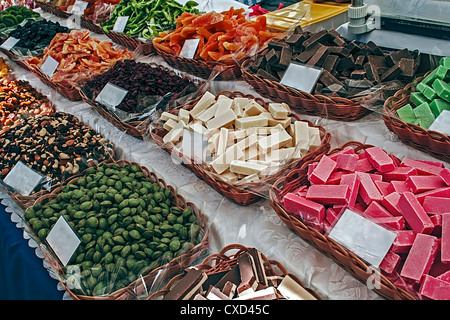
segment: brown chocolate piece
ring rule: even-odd
[[[303,43],[306,39],[306,36],[302,33],[295,33],[291,35],[286,39],[286,43],[287,43],[292,46],[297,47],[301,47]]]
[[[224,294],[230,298],[233,298],[235,295],[237,289],[237,285],[231,282],[232,281],[227,281],[224,285],[222,290],[223,294]]]
[[[386,62],[390,68],[391,67],[393,66],[397,63],[402,59],[412,59],[412,56],[408,49],[403,49],[401,50],[395,51],[391,53],[386,56]]]
[[[366,60],[366,56],[362,55],[360,55],[356,58],[355,63],[355,68],[357,69],[361,69],[359,70],[363,69],[363,66]]]
[[[380,56],[384,56],[384,54],[383,52],[373,41],[369,41],[366,45],[374,55]]]
[[[328,47],[324,46],[321,46],[316,52],[311,58],[311,59],[308,60],[307,65],[317,66],[320,67],[323,63],[328,54]]]
[[[266,53],[265,58],[266,61],[271,64],[275,64],[279,59],[280,55],[280,52],[275,50],[276,49],[271,49]]]
[[[322,70],[321,77],[320,75],[319,80],[324,86],[323,90],[324,89],[333,85],[336,85],[340,87],[344,87],[343,83],[339,81],[339,80],[326,70],[324,70],[326,69]]]
[[[399,77],[400,79],[405,80],[412,80],[414,76],[415,63],[414,59],[402,58],[398,63],[399,66],[402,71],[402,72]]]
[[[344,46],[349,50],[350,53],[354,53],[360,50],[361,50],[361,48],[356,42],[352,41],[346,44],[348,45]]]
[[[315,33],[303,42],[303,47],[307,50],[312,47],[319,43],[324,44],[326,43],[328,39],[332,38],[332,35],[328,34],[329,33],[325,30],[318,31],[320,32]]]
[[[399,65],[394,65],[394,66],[390,68],[384,73],[383,74],[380,79],[382,83],[383,82],[393,80],[402,73],[402,71]]]
[[[373,66],[377,68],[384,67],[388,67],[388,66],[385,60],[385,57],[383,56],[370,55],[366,58],[368,58],[368,62],[372,64]]]
[[[207,279],[207,275],[201,270],[198,270],[192,267],[181,280],[165,295],[164,294],[163,300],[187,300],[194,296],[198,292],[201,287],[203,283]]]
[[[352,56],[347,56],[347,57],[340,59],[338,65],[336,69],[339,72],[341,72],[345,70],[352,69],[350,68],[354,69],[354,61]]]
[[[346,48],[342,46],[330,46],[329,48],[328,46],[329,52],[330,54],[334,54],[339,56],[342,57],[348,57],[346,56],[350,55],[350,51]]]
[[[286,42],[281,42],[275,39],[271,39],[273,40],[269,41],[267,45],[269,50],[271,49],[275,49],[276,51],[280,51],[282,48],[289,47],[289,44],[285,43]]]
[[[328,71],[332,74],[334,74],[336,70],[336,68],[338,64],[338,56],[330,54],[328,54],[324,61],[322,65],[322,68],[326,69]]]
[[[257,72],[257,75],[262,77],[268,80],[272,81],[276,81],[280,80],[278,79],[270,73],[265,70],[260,68]]]
[[[365,71],[363,70],[355,70],[350,74],[350,78],[353,79],[360,80],[365,79]]]
[[[231,300],[231,298],[230,297],[226,295],[217,288],[211,285],[207,293],[206,294],[206,298],[209,300]]]
[[[289,47],[283,47],[281,51],[279,59],[277,64],[274,65],[278,67],[284,69],[288,67],[291,62],[292,58],[292,49]]]
[[[240,282],[240,276],[239,265],[237,265],[234,267],[225,274],[215,285],[215,287],[220,288],[218,289],[223,290],[224,287],[227,282],[230,282],[238,286]]]
[[[299,54],[295,56],[294,60],[295,60],[302,63],[306,63],[314,54],[319,48],[325,46],[321,44],[316,44],[316,45],[307,50],[306,50]]]
[[[380,80],[377,69],[372,63],[367,63],[364,65],[364,69],[366,74],[367,79],[372,81],[375,83],[379,83],[380,81]]]
[[[241,280],[241,282],[238,286],[237,290],[239,295],[240,294],[245,291],[250,289],[255,290],[258,284],[257,282],[257,278],[254,261],[250,254],[245,253],[238,257],[238,262]]]
[[[258,285],[259,283],[258,290],[264,288],[268,286],[267,278],[264,267],[264,262],[261,255],[260,251],[259,251],[254,248],[253,248],[248,251],[248,253],[252,256],[255,266],[255,272],[256,270]]]

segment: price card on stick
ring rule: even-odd
[[[118,33],[122,33],[124,30],[127,24],[129,17],[127,16],[121,16],[117,17],[117,18],[113,28],[113,31]]]
[[[328,236],[348,249],[369,263],[378,268],[380,264],[391,246],[397,235],[396,233],[387,229],[368,218],[347,208],[346,208],[329,233]]]
[[[61,215],[56,222],[50,231],[46,238],[47,243],[48,243],[63,265],[66,266],[81,242],[80,238],[78,236],[68,223],[65,218]]]
[[[199,43],[200,39],[187,39],[184,44],[180,53],[179,56],[182,57],[190,59],[193,59],[196,53]]]
[[[42,182],[43,182],[45,177],[24,164],[22,161],[18,161],[17,163],[11,170],[4,179],[3,182],[21,194],[26,196],[30,195],[33,190]]]
[[[42,72],[50,78],[52,77],[57,68],[59,64],[60,63],[53,58],[54,57],[48,56],[42,65],[40,69]]]
[[[116,106],[120,104],[125,97],[128,92],[128,91],[115,85],[108,82],[96,98],[95,101],[101,104],[111,108],[115,109]]]
[[[291,63],[286,70],[280,82],[282,84],[296,89],[304,92],[311,93],[315,86],[321,74],[323,69],[311,66],[304,64],[295,63]]]
[[[1,48],[2,48],[8,51],[10,51],[16,44],[16,43],[20,41],[21,40],[13,37],[9,37],[2,43]]]

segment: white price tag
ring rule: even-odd
[[[111,108],[115,109],[116,106],[120,104],[125,97],[128,92],[128,91],[108,82],[96,98],[95,101],[101,104]]]
[[[72,8],[71,13],[77,15],[83,15],[84,11],[87,7],[88,6],[88,2],[83,1],[79,0],[76,0]]]
[[[59,64],[60,63],[50,56],[48,56],[42,65],[40,69],[42,72],[50,78],[52,77],[57,68]]]
[[[127,16],[121,16],[117,17],[117,18],[113,28],[113,31],[118,33],[122,33],[124,30],[127,24],[129,17]]]
[[[20,41],[20,39],[17,39],[13,37],[9,37],[2,43],[1,47],[6,50],[9,51],[13,48],[18,41]]]
[[[187,39],[184,44],[180,53],[179,56],[182,57],[190,59],[193,59],[196,53],[199,43],[200,39]]]
[[[52,228],[46,238],[47,242],[59,259],[62,264],[66,266],[81,242],[81,240],[68,223],[63,216],[60,216],[57,221]]]
[[[329,233],[328,236],[342,245],[369,263],[378,268],[396,237],[396,233],[385,228],[375,222],[346,208],[344,212]]]
[[[311,93],[315,86],[321,74],[323,69],[303,64],[295,63],[291,63],[286,70],[280,82],[282,84],[304,92]]]
[[[44,180],[44,176],[38,173],[29,167],[24,164],[23,162],[19,161],[11,170],[4,179],[4,183],[11,187],[15,190],[21,194],[26,196],[30,195],[33,190]]]

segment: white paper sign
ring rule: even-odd
[[[117,18],[113,28],[113,31],[118,33],[122,33],[124,30],[127,24],[129,17],[127,16],[121,16],[117,17]]]
[[[323,69],[303,64],[295,63],[291,63],[288,67],[283,76],[280,82],[282,84],[296,89],[304,92],[311,93],[315,86],[321,74]]]
[[[187,39],[184,44],[180,53],[179,56],[182,57],[190,59],[193,59],[196,53],[199,43],[200,39]]]
[[[87,7],[88,6],[88,2],[83,1],[79,0],[76,0],[72,8],[71,13],[77,15],[82,15]]]
[[[63,216],[61,215],[50,231],[46,238],[47,243],[48,243],[61,262],[64,266],[68,263],[81,242],[80,238],[78,236],[70,226]]]
[[[42,72],[50,78],[52,77],[57,68],[59,64],[60,63],[50,56],[48,56],[42,65],[40,69]]]
[[[4,179],[3,182],[21,194],[26,196],[30,195],[33,190],[43,181],[45,177],[24,164],[23,162],[19,161],[11,170]]]
[[[328,236],[348,249],[372,265],[378,268],[396,237],[396,233],[389,230],[368,219],[363,216],[348,209],[346,209],[329,233]]]
[[[95,101],[99,103],[108,107],[114,108],[122,102],[128,92],[128,91],[108,82],[96,98]]]
[[[18,41],[20,41],[21,40],[13,37],[9,37],[2,43],[1,47],[6,50],[9,51],[13,48]]]

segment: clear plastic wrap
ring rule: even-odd
[[[169,106],[169,108],[158,112],[150,124],[149,137],[158,145],[170,153],[174,160],[187,166],[220,193],[241,204],[247,204],[268,196],[268,191],[276,178],[307,160],[327,151],[329,147],[330,136],[319,123],[326,121],[322,118],[315,123],[301,118],[286,104],[271,102],[253,94],[242,82],[216,81],[212,78],[189,99]]]
[[[85,101],[92,105],[101,113],[118,127],[136,136],[142,137],[142,131],[146,128],[148,120],[157,109],[165,109],[167,104],[176,99],[180,99],[184,96],[196,92],[199,81],[193,77],[185,75],[152,62],[139,62],[139,55],[135,53],[133,59],[116,62],[114,66],[106,72],[93,77],[81,85],[80,92]],[[105,97],[110,101],[103,101]]]

